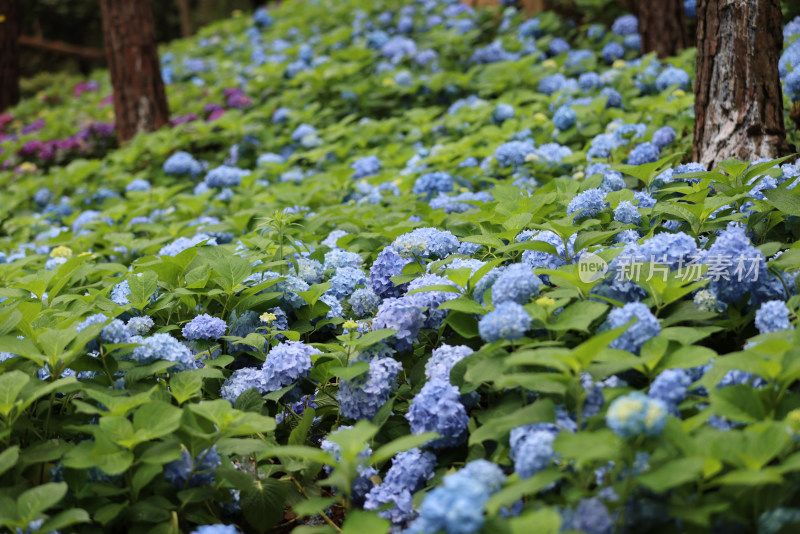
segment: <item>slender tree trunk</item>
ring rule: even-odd
[[[745,160],[760,158],[774,158],[792,153],[794,149],[786,141],[782,92],[777,62],[782,51],[783,41],[780,0],[699,0],[697,4],[697,62],[695,86],[695,119],[693,159],[710,168],[721,161],[730,158]]]
[[[19,83],[19,32],[20,14],[16,0],[0,0],[0,112],[18,103],[20,98]]]
[[[656,52],[659,58],[663,58],[675,55],[677,51],[688,47],[689,39],[683,4],[683,0],[640,0],[637,5],[642,47],[642,53]]]
[[[180,16],[181,32],[184,38],[191,36],[193,32],[192,27],[190,4],[189,0],[176,0],[176,1]]]
[[[107,59],[114,92],[114,104],[116,119],[116,128],[120,142],[127,141],[138,133],[154,131],[169,122],[169,114],[157,50],[154,20],[148,0],[100,0]]]

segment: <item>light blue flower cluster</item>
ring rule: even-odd
[[[514,106],[507,104],[503,103],[499,103],[496,107],[492,114],[492,121],[496,124],[501,124],[507,120],[514,118],[515,114]]]
[[[309,285],[320,283],[324,280],[324,267],[319,261],[306,258],[298,258],[296,261],[296,269],[297,277]]]
[[[573,198],[570,202],[567,209],[567,215],[577,214],[575,218],[588,217],[594,216],[602,212],[609,205],[605,200],[606,196],[606,192],[598,188],[585,190]]]
[[[242,178],[249,175],[251,171],[227,165],[222,165],[208,172],[204,179],[204,183],[211,188],[217,188],[234,187],[240,185]]]
[[[406,532],[410,534],[435,534],[441,532],[449,534],[477,534],[485,524],[484,507],[490,496],[501,488],[506,476],[498,466],[485,460],[476,460],[469,463],[460,471],[446,476],[442,486],[437,487],[427,494],[421,505],[419,517],[411,523]]]
[[[558,456],[554,451],[553,445],[559,430],[555,425],[547,423],[537,423],[515,428],[511,430],[509,441],[510,445],[510,456],[514,463],[515,472],[523,479],[528,478],[547,467]]]
[[[256,282],[266,281],[272,279],[281,279],[275,284],[267,288],[266,291],[271,292],[278,292],[282,293],[281,301],[296,309],[301,307],[307,303],[297,292],[309,291],[309,285],[304,281],[297,277],[289,275],[283,276],[277,273],[269,271],[258,273],[251,278],[256,277]]]
[[[295,383],[308,375],[312,366],[311,356],[322,353],[317,349],[299,341],[284,341],[271,349],[262,367],[264,374],[264,388],[266,392],[276,391]]]
[[[487,342],[492,343],[502,339],[512,341],[520,338],[524,336],[526,331],[530,329],[531,323],[531,319],[526,310],[519,304],[513,301],[507,301],[497,305],[494,310],[485,315],[479,322],[478,326],[480,335],[483,340]]]
[[[625,325],[633,319],[636,320],[609,345],[613,348],[623,350],[638,354],[644,343],[661,332],[661,327],[657,318],[653,315],[645,304],[635,302],[626,304],[621,308],[616,308],[610,312],[606,320],[600,327],[600,331],[606,331],[616,329]]]
[[[449,192],[453,190],[454,185],[452,176],[445,172],[437,171],[424,174],[415,181],[413,188],[413,194],[424,195],[429,199],[435,194]]]
[[[133,317],[128,320],[127,325],[131,329],[140,335],[144,335],[148,333],[152,328],[154,326],[154,322],[152,318],[148,316],[139,316],[137,317]]]
[[[579,531],[589,534],[613,534],[616,522],[601,499],[596,497],[585,499],[581,499],[574,510],[565,510],[562,514],[562,531]]]
[[[241,394],[250,389],[256,389],[261,394],[267,393],[266,386],[266,379],[263,370],[259,368],[242,368],[233,372],[231,376],[226,379],[220,390],[220,397],[234,404]]]
[[[720,278],[711,280],[707,287],[718,299],[729,304],[737,302],[743,298],[748,292],[755,293],[768,279],[766,261],[762,253],[752,245],[742,226],[729,225],[717,238],[713,245],[709,249],[705,259],[707,263],[715,262],[719,259],[727,263],[720,265]],[[749,276],[740,275],[735,272],[738,266],[741,259],[747,272],[753,271]]]
[[[444,231],[429,227],[415,229],[409,233],[404,234],[396,238],[392,245],[393,250],[402,257],[407,258],[429,258],[434,257],[442,259],[458,251],[459,247],[458,239],[454,235],[448,231]]]
[[[356,420],[365,419],[371,420],[388,399],[402,366],[398,361],[388,358],[375,358],[368,361],[369,367],[367,372],[350,380],[340,379],[338,397],[340,411],[345,417]]]
[[[378,174],[382,167],[381,159],[374,155],[370,155],[357,160],[349,167],[354,170],[353,177],[355,179],[359,179]]]
[[[664,370],[655,378],[651,384],[648,396],[651,398],[663,401],[671,413],[676,413],[678,405],[685,400],[688,389],[693,380],[687,371],[678,368]]]
[[[371,287],[375,294],[382,298],[400,297],[405,293],[407,285],[403,284],[396,286],[391,280],[392,277],[402,274],[403,267],[413,260],[400,256],[392,246],[387,246],[380,252],[370,268],[369,282]]]
[[[790,311],[785,302],[778,300],[772,300],[763,303],[760,308],[756,311],[755,322],[757,328],[760,334],[764,334],[777,331],[786,330],[791,329],[790,317]]]
[[[132,355],[133,360],[142,365],[153,363],[157,361],[165,361],[176,362],[178,369],[191,369],[195,368],[195,361],[189,348],[182,344],[180,341],[166,333],[158,333],[138,341],[141,345],[133,350]]]
[[[491,297],[492,303],[496,306],[505,302],[513,301],[519,304],[527,304],[531,298],[539,294],[540,289],[542,282],[534,273],[531,268],[527,263],[518,263],[507,266],[499,275],[491,286]]]
[[[324,262],[323,266],[324,270],[332,270],[342,268],[360,268],[363,263],[363,260],[359,254],[336,248],[326,253],[324,257]]]
[[[495,149],[494,156],[500,166],[504,167],[511,166],[519,166],[525,163],[527,156],[535,152],[535,144],[529,140],[524,141],[511,141],[500,145]]]
[[[630,201],[621,201],[615,209],[614,212],[614,220],[623,224],[631,224],[638,225],[641,218],[639,211]]]
[[[431,286],[444,285],[452,287],[460,291],[459,292],[437,291],[423,291],[405,296],[404,299],[425,310],[426,317],[423,327],[436,329],[441,325],[447,314],[447,310],[438,310],[439,306],[446,301],[455,299],[459,296],[461,289],[456,283],[446,278],[433,274],[427,274],[411,281],[408,287],[408,292],[418,289],[425,288]]]
[[[360,288],[355,290],[348,301],[355,316],[361,318],[371,316],[376,313],[381,302],[381,298],[376,295],[370,288]]]
[[[606,417],[606,421],[609,428],[621,437],[626,438],[636,437],[643,434],[649,436],[658,436],[665,426],[668,413],[668,407],[662,400],[650,398],[639,392],[634,392],[615,399],[610,405]]]
[[[650,142],[661,150],[665,147],[671,144],[675,141],[677,135],[675,131],[672,127],[668,126],[664,126],[655,131]]]
[[[476,208],[476,206],[469,202],[480,202],[485,203],[493,200],[492,196],[486,192],[479,192],[475,193],[467,191],[454,196],[450,196],[440,193],[438,197],[432,198],[429,202],[429,206],[433,209],[442,209],[447,213],[462,213]]]
[[[577,116],[575,112],[571,107],[565,105],[558,108],[553,118],[553,123],[558,130],[566,130],[572,127],[575,123],[577,119]]]
[[[640,165],[648,163],[653,163],[659,160],[660,148],[652,143],[645,142],[638,145],[628,154],[628,163],[631,165]]]
[[[189,340],[215,340],[226,334],[227,325],[224,320],[213,317],[207,314],[200,314],[185,325],[182,330],[183,336]]]
[[[217,245],[215,239],[208,235],[201,233],[199,233],[190,238],[184,237],[180,237],[171,243],[163,247],[159,250],[158,255],[171,256],[173,257],[188,249],[196,246],[204,242],[208,245]]]
[[[210,525],[204,525],[200,526],[191,532],[191,534],[239,534],[239,530],[233,525],[215,524]]]
[[[193,459],[189,451],[184,448],[182,451],[182,458],[166,465],[164,469],[164,476],[167,481],[173,485],[176,489],[183,490],[190,487],[199,487],[213,484],[215,479],[213,470],[222,465],[221,458],[216,449],[216,445],[201,452]]]
[[[406,298],[387,298],[380,305],[373,321],[373,326],[375,330],[386,328],[396,330],[395,334],[389,339],[389,343],[399,352],[404,352],[411,349],[426,319],[421,307]]]
[[[425,365],[425,375],[429,381],[440,381],[446,383],[450,383],[450,373],[453,367],[460,361],[475,352],[470,348],[463,345],[452,346],[447,344],[444,344],[433,350],[431,356]]]
[[[669,66],[658,75],[656,79],[656,88],[659,92],[663,92],[670,87],[675,86],[682,90],[687,90],[689,83],[689,74],[682,69],[670,66]]]
[[[415,516],[412,504],[412,495],[423,488],[425,483],[433,477],[433,473],[436,466],[436,457],[433,453],[414,448],[396,455],[381,484],[372,488],[366,496],[364,510],[376,510],[389,503],[393,503],[392,508],[379,512],[380,516],[390,520],[395,525],[402,526]]]
[[[364,286],[369,285],[365,274],[360,268],[344,267],[339,267],[329,279],[331,286],[326,292],[326,294],[334,297],[335,299],[340,300],[349,297],[355,290],[357,286]]]
[[[469,419],[463,405],[460,401],[460,394],[458,388],[447,383],[439,381],[428,381],[413,399],[406,415],[412,434],[419,434],[427,432],[437,432],[441,436],[427,444],[434,448],[438,448],[456,446],[463,442],[466,436],[467,426]]]
[[[192,177],[198,177],[203,170],[203,165],[199,162],[190,154],[183,151],[179,151],[170,156],[164,163],[163,169],[166,174],[180,176],[188,175]]]

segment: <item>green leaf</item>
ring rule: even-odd
[[[306,441],[307,436],[316,415],[316,410],[312,407],[308,406],[305,409],[299,423],[291,432],[288,439],[288,445],[303,445]]]
[[[712,390],[710,394],[711,406],[712,410],[718,415],[737,421],[748,422],[752,423],[764,420],[766,417],[766,410],[757,392],[751,387],[747,385],[733,385],[722,388]]]
[[[7,471],[15,465],[19,456],[19,446],[15,445],[8,448],[1,453],[0,454],[0,476]]]
[[[565,477],[565,473],[553,468],[547,468],[526,479],[512,482],[491,497],[486,506],[487,512],[493,515],[497,513],[502,506],[509,507],[522,498],[529,495],[535,495],[545,488],[557,481]]]
[[[800,195],[793,193],[791,190],[780,188],[774,189],[764,189],[762,192],[767,198],[766,202],[783,213],[789,215],[800,216]]]
[[[654,470],[641,475],[637,477],[637,481],[648,488],[657,493],[662,493],[673,488],[695,480],[702,475],[704,463],[704,458],[683,458],[670,461]]]
[[[150,299],[157,289],[158,275],[152,271],[146,271],[138,275],[132,275],[128,277],[128,282],[131,292],[128,296],[128,299],[134,309],[142,310],[150,303]]]
[[[479,444],[484,441],[489,440],[498,441],[505,440],[511,429],[536,422],[553,421],[555,417],[555,410],[553,402],[548,399],[541,399],[530,405],[526,406],[506,415],[492,418],[486,423],[471,432],[469,439],[469,445]]]
[[[567,458],[574,459],[578,468],[590,462],[616,460],[623,449],[621,441],[609,428],[590,432],[584,431],[577,433],[560,432],[555,441],[554,450]]]
[[[342,526],[342,534],[358,534],[373,533],[388,532],[391,525],[389,521],[378,516],[376,512],[370,512],[359,510],[354,510],[348,514],[347,518]]]
[[[206,261],[217,275],[213,279],[227,294],[231,294],[235,288],[241,284],[251,273],[250,261],[246,259],[233,254],[226,250],[220,247],[202,247],[198,253],[198,257]]]
[[[461,298],[446,301],[440,304],[437,309],[440,310],[452,310],[469,314],[476,314],[483,315],[489,312],[489,308],[481,305],[470,298],[466,297],[459,297]]]
[[[372,465],[378,464],[391,458],[400,452],[403,452],[413,448],[421,446],[438,437],[438,433],[434,432],[426,432],[419,434],[402,436],[382,446],[373,453],[367,462]]]
[[[182,410],[164,402],[158,401],[153,401],[142,406],[135,412],[133,419],[133,426],[137,433],[143,435],[145,440],[150,441],[170,434],[176,431],[180,426],[181,418],[183,413]]]
[[[256,531],[263,533],[267,531],[280,520],[283,514],[287,492],[285,484],[270,478],[255,480],[252,487],[240,490],[240,503],[244,517],[247,521]]]
[[[294,505],[292,509],[295,514],[299,517],[305,517],[317,515],[338,500],[334,497],[325,498],[321,497],[318,498],[312,498]]]
[[[66,494],[68,489],[67,483],[62,482],[57,483],[50,483],[32,488],[22,493],[17,500],[17,507],[19,516],[25,522],[29,522],[39,518],[45,511],[59,503]]]
[[[461,336],[468,339],[474,338],[479,336],[478,323],[476,319],[470,314],[463,313],[454,311],[448,314],[445,323],[451,327]]]
[[[79,523],[88,523],[92,521],[89,515],[85,510],[78,508],[74,508],[72,509],[64,510],[55,516],[47,520],[39,529],[42,532],[51,532],[66,528]]]
[[[200,395],[202,389],[203,379],[201,375],[193,370],[177,373],[170,378],[169,385],[170,393],[180,405],[187,401]]]
[[[370,367],[368,362],[364,361],[357,361],[346,367],[337,366],[330,369],[329,371],[332,376],[335,376],[345,380],[351,380],[368,372]]]
[[[551,324],[548,324],[549,329],[557,331],[576,330],[585,332],[589,332],[591,324],[608,311],[609,306],[599,302],[586,300],[577,302],[567,307],[555,317],[555,321]]]
[[[17,370],[13,370],[0,374],[0,415],[7,417],[15,407],[17,398],[28,382],[30,378],[27,374]]]

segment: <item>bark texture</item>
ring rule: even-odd
[[[107,60],[114,91],[114,104],[118,137],[120,142],[128,141],[138,133],[153,131],[168,123],[169,117],[166,95],[162,79],[158,55],[154,21],[148,0],[100,0]]]
[[[656,52],[659,58],[664,58],[675,55],[679,51],[689,46],[689,38],[683,3],[683,0],[640,0],[637,4],[639,23],[643,54]]]
[[[182,37],[186,38],[191,36],[193,32],[192,27],[191,12],[189,0],[176,0],[177,6],[179,11]]]
[[[18,103],[20,98],[19,85],[19,32],[20,14],[18,8],[17,0],[0,0],[0,112]]]
[[[697,0],[697,62],[695,86],[695,116],[693,159],[711,168],[721,161],[731,158],[743,160],[762,158],[774,158],[790,154],[795,150],[786,141],[783,103],[778,64],[783,44],[780,0]]]

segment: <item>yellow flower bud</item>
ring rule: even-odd
[[[343,328],[348,329],[354,329],[359,327],[359,324],[355,321],[351,319],[349,319],[342,324]]]
[[[619,69],[624,68],[628,65],[626,61],[621,59],[618,59],[613,62],[612,67],[612,68]]]
[[[269,312],[265,312],[258,318],[264,323],[269,324],[276,320],[277,318],[276,314]]]
[[[549,297],[540,297],[534,302],[539,306],[544,307],[548,307],[553,305],[555,304],[555,300]]]
[[[552,59],[548,59],[542,62],[542,66],[546,68],[553,68],[557,67],[557,63]]]
[[[73,256],[73,251],[69,247],[63,246],[59,246],[52,249],[50,253],[50,257],[53,258],[60,257],[69,259]]]

